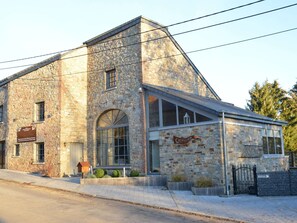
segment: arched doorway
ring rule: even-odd
[[[105,112],[99,117],[97,124],[97,150],[96,148],[97,156],[97,164],[100,166],[104,166],[125,165],[130,164],[129,145],[129,131],[128,118],[126,114],[122,111],[117,109],[113,109]]]

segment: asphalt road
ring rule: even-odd
[[[192,222],[222,222],[222,220],[211,219],[198,216],[182,214],[134,205],[122,202],[113,201],[90,197],[72,193],[59,191],[27,185],[23,185],[0,180],[0,223],[28,223],[40,222],[44,223],[48,222],[55,223],[65,222],[78,223],[117,222],[126,223],[139,222],[143,223],[150,222],[168,222],[172,223],[179,222],[185,223]]]

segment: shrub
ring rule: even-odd
[[[86,178],[95,178],[97,177],[93,174],[88,174]]]
[[[187,180],[186,176],[184,175],[173,175],[172,177],[172,181],[175,182],[186,182]]]
[[[130,175],[130,177],[138,177],[139,175],[139,171],[137,170],[131,170]]]
[[[120,170],[113,170],[112,173],[112,177],[120,177],[121,175],[121,174]]]
[[[106,174],[105,170],[100,168],[101,169],[97,169],[94,171],[94,175],[98,178],[101,178]]]
[[[202,177],[198,178],[195,184],[196,187],[204,188],[207,187],[212,187],[213,185],[212,180],[206,177]]]
[[[103,178],[111,178],[111,176],[109,175],[104,175]]]

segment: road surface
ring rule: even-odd
[[[26,222],[35,223],[35,222],[42,223],[50,222],[53,223],[63,223],[67,222],[76,223],[89,223],[106,222],[111,223],[115,222],[128,223],[139,222],[143,223],[150,222],[178,223],[199,222],[222,222],[222,220],[216,220],[204,217],[182,214],[129,204],[128,203],[113,201],[85,196],[73,193],[66,192],[32,186],[23,184],[23,185],[0,180],[0,223],[28,223]]]

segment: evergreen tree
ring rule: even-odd
[[[281,118],[287,121],[288,125],[284,127],[284,131],[283,136],[284,134],[285,147],[287,151],[297,151],[297,81],[296,83],[293,87],[289,92],[289,97],[284,101],[283,106],[283,110],[281,116]]]
[[[262,115],[275,119],[281,119],[287,121],[288,125],[284,127],[284,131],[283,131],[285,147],[286,151],[297,151],[297,82],[293,87],[288,93],[280,87],[277,81],[270,83],[266,80],[261,87],[257,81],[249,93],[251,98],[247,104],[247,109]]]
[[[278,119],[280,116],[282,109],[282,104],[285,99],[286,101],[286,91],[285,91],[281,88],[280,88],[279,84],[276,80],[272,83],[270,83],[266,80],[261,87],[258,82],[256,82],[252,89],[249,92],[251,99],[248,101],[247,108],[252,111],[257,113],[274,119]]]

